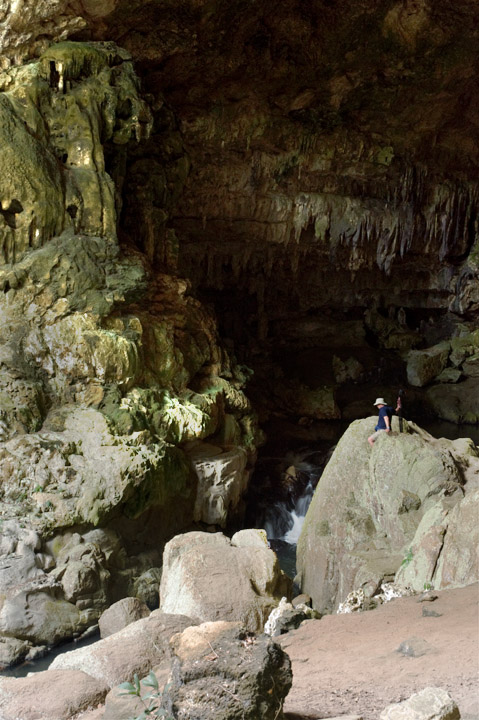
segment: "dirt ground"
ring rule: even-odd
[[[366,720],[378,720],[380,713],[388,704],[398,702],[429,686],[437,686],[446,689],[458,704],[462,720],[479,720],[479,583],[464,588],[434,592],[437,597],[434,601],[421,601],[421,595],[396,599],[374,610],[357,614],[324,616],[320,621],[307,621],[297,630],[276,638],[292,658],[293,685],[284,705],[287,720],[315,720],[345,715],[359,716]]]

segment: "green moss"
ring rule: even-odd
[[[328,521],[329,520],[321,520],[318,525],[318,532],[319,536],[329,536],[331,533],[330,525]]]
[[[130,498],[125,504],[124,511],[128,517],[135,518],[139,516],[148,508],[155,505],[164,506],[171,502],[171,511],[174,512],[174,504],[179,497],[188,497],[192,488],[189,482],[190,474],[189,464],[183,452],[177,448],[171,447],[166,447],[163,461],[159,467],[153,468],[147,473],[140,487],[136,487],[134,492]]]

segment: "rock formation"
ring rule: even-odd
[[[419,720],[459,720],[460,714],[457,705],[447,692],[441,688],[429,687],[418,693],[413,695],[408,699],[401,703],[390,705],[381,712],[380,716],[380,720],[406,720],[413,717]]]
[[[163,571],[160,588],[160,608],[167,613],[177,613],[194,616],[203,621],[225,620],[241,622],[245,629],[254,632],[262,631],[269,614],[284,595],[289,595],[291,583],[281,570],[275,553],[268,549],[265,531],[246,530],[236,533],[230,540],[222,534],[201,533],[195,532],[177,536],[166,544],[163,560]]]
[[[477,513],[479,470],[479,454],[472,441],[435,439],[413,424],[408,424],[406,432],[398,433],[398,420],[393,417],[393,434],[380,436],[371,451],[366,440],[374,425],[375,418],[353,422],[340,441],[323,474],[308,511],[298,546],[298,569],[301,588],[313,598],[314,606],[321,612],[335,610],[351,591],[358,589],[369,599],[379,592],[382,581],[396,577],[396,582],[417,592],[429,588],[459,587],[476,581],[479,573],[478,530],[472,514]]]
[[[170,682],[165,688],[162,700],[167,711],[175,718],[188,717],[192,720],[222,720],[229,717],[240,717],[246,720],[255,720],[260,717],[266,720],[275,720],[282,717],[282,704],[291,686],[292,678],[289,658],[282,648],[264,635],[257,637],[245,633],[240,623],[216,622],[189,628],[171,639],[172,659]]]
[[[112,178],[123,157],[124,147],[148,137],[152,114],[139,95],[130,55],[111,43],[64,42],[46,49],[35,62],[3,71],[0,131],[4,153],[0,239],[0,317],[0,413],[0,513],[2,525],[2,600],[0,604],[1,664],[26,656],[31,644],[44,646],[79,633],[96,622],[102,610],[131,589],[140,574],[159,565],[163,541],[195,520],[223,525],[238,512],[255,453],[257,432],[253,409],[241,390],[245,375],[219,345],[214,317],[188,292],[188,282],[163,274],[153,276],[140,254],[120,251],[116,230],[121,188]],[[212,451],[217,469],[213,488],[197,468],[198,455],[209,456],[201,440],[214,436]]]

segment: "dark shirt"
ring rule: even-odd
[[[387,427],[385,420],[386,415],[389,419],[389,427],[391,427],[391,419],[394,412],[393,408],[389,406],[385,405],[379,409],[379,417],[378,422],[374,430],[385,430]]]

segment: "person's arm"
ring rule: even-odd
[[[384,415],[384,420],[386,427],[386,432],[389,432],[391,429],[390,422],[390,418],[388,414],[386,412]]]

